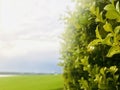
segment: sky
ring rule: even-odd
[[[0,72],[4,72],[2,71],[9,72],[61,72],[61,68],[56,65],[59,61],[60,54],[59,53],[60,45],[59,43],[60,39],[59,37],[64,30],[64,26],[63,21],[59,20],[61,15],[64,15],[67,10],[67,6],[69,9],[73,9],[74,7],[73,3],[71,3],[71,0],[0,0]]]

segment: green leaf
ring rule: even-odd
[[[117,26],[117,28],[116,26],[114,30],[115,34],[119,34],[120,32],[120,26]]]
[[[98,39],[102,39],[98,29],[98,27],[97,25],[95,32],[96,32],[96,36]]]
[[[114,75],[115,82],[116,81],[117,81],[119,77],[119,75]]]
[[[100,11],[98,6],[96,9],[96,16],[99,16],[99,11]]]
[[[114,0],[110,0],[112,4],[113,6],[114,4]]]
[[[103,17],[103,12],[101,10],[101,13],[99,8],[98,6],[95,10],[96,20],[96,22],[104,22],[103,18],[102,15]]]
[[[104,76],[105,75],[105,71],[108,69],[105,67],[100,69],[100,73]]]
[[[88,46],[87,49],[88,47],[88,51],[90,51],[94,50],[94,46],[97,45],[102,42],[101,39],[96,39],[92,41],[91,41]]]
[[[119,1],[116,3],[116,8],[117,12],[120,12]]]
[[[98,90],[110,90],[108,88],[110,87],[106,85],[108,84],[101,84],[100,83],[99,88]]]
[[[115,66],[111,66],[109,70],[112,74],[115,74],[118,70],[119,69]]]
[[[88,57],[83,57],[85,58],[81,59],[81,64],[84,65],[88,65]]]
[[[104,7],[104,9],[108,12],[106,14],[106,18],[111,19],[117,19],[117,21],[120,21],[119,19],[120,17],[119,12],[118,14],[119,8],[119,1],[116,5],[116,9],[113,4],[109,4]]]
[[[88,87],[88,81],[86,80],[82,77],[80,81],[79,79],[79,81],[81,85],[81,89],[88,90],[89,85]]]
[[[113,35],[112,33],[109,33],[105,38],[102,43],[105,44],[112,46],[111,37],[112,39]]]
[[[102,16],[103,16],[103,12],[101,12],[100,15],[100,21],[103,22],[104,22],[104,20]]]
[[[114,5],[110,4],[107,5],[103,8],[107,11],[115,10],[115,9]]]
[[[94,81],[99,83],[100,81],[100,76],[101,75],[97,74],[96,73]]]
[[[115,11],[111,11],[113,10],[109,11],[106,13],[106,18],[111,19],[116,19],[120,17],[118,13]]]
[[[103,27],[106,32],[113,32],[112,27],[112,25],[110,23],[106,22],[106,23]]]
[[[115,20],[118,22],[120,22],[120,17],[119,17]]]
[[[101,44],[101,40],[100,39],[97,39],[93,40],[93,41],[89,43],[88,48],[90,46],[94,46],[99,44],[100,42]]]
[[[83,67],[84,72],[85,71],[91,71],[90,66],[91,68],[90,64]]]
[[[120,49],[119,45],[115,46],[112,46],[109,50],[106,56],[108,57],[112,57],[113,55],[118,54],[120,53]]]
[[[95,5],[95,1],[92,6],[90,8],[91,13],[95,15],[96,13],[96,12],[95,8],[96,10]]]

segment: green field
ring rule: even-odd
[[[0,90],[64,90],[62,89],[63,87],[63,83],[62,76],[60,75],[22,75],[24,76],[20,76],[4,77],[0,77]]]

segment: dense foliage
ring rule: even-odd
[[[75,0],[76,4],[76,7],[74,11],[68,12],[68,14],[65,18],[65,25],[66,23],[65,31],[63,34],[63,39],[61,51],[61,57],[62,61],[61,65],[63,66],[64,72],[63,70],[64,82],[64,90],[120,90],[120,76],[119,78],[120,72],[120,21],[120,0]]]

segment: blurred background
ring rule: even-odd
[[[60,46],[59,42],[60,40],[59,36],[60,36],[64,29],[64,27],[63,20],[61,24],[60,18],[63,14],[64,15],[67,9],[68,6],[71,11],[74,7],[74,3],[73,2],[72,4],[70,0],[0,0],[0,72],[24,72],[45,73],[55,73],[53,72],[59,73],[61,72],[61,68],[56,64],[59,62],[59,56],[60,58],[59,52]]]

